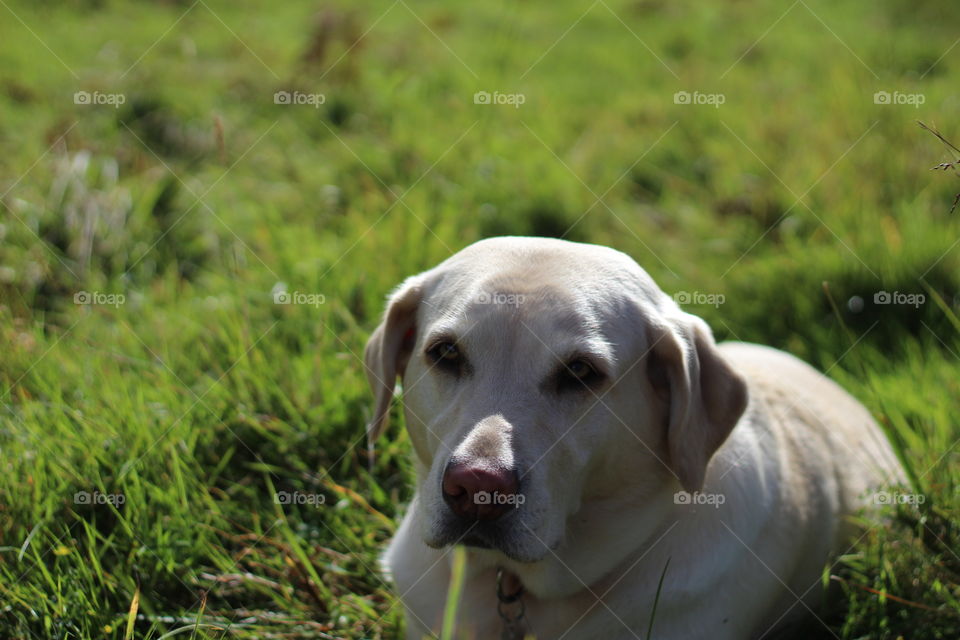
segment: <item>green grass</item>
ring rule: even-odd
[[[943,2],[894,0],[878,5],[810,0],[791,5],[753,0],[712,4],[653,0],[586,3],[351,3],[7,1],[0,6],[0,626],[0,636],[16,638],[123,638],[137,593],[134,638],[394,638],[403,628],[399,606],[376,570],[376,557],[411,491],[407,438],[395,423],[369,468],[362,433],[371,409],[359,356],[392,285],[485,235],[509,233],[554,235],[611,245],[632,254],[668,292],[723,294],[725,304],[689,306],[711,323],[718,337],[761,342],[789,350],[822,368],[858,396],[888,429],[927,502],[890,511],[824,576],[832,587],[824,620],[803,637],[946,639],[960,637],[960,423],[960,234],[960,214],[949,214],[958,181],[928,168],[953,159],[918,119],[958,139],[955,30],[960,8]],[[920,307],[873,304],[877,291],[926,294]],[[522,107],[473,104],[477,91],[524,94]],[[924,94],[921,107],[874,104],[876,91]],[[274,104],[280,90],[325,95],[321,107]],[[722,106],[674,104],[677,91],[724,94]],[[76,91],[124,95],[123,106],[74,104]],[[324,296],[318,305],[274,305],[273,291]],[[278,491],[310,496],[316,504],[276,504]],[[123,304],[74,304],[78,291],[106,300]],[[76,493],[121,497],[78,504]]]

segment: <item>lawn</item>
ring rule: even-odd
[[[767,343],[801,356],[841,383],[870,408],[896,445],[923,503],[891,505],[823,576],[830,588],[824,614],[802,638],[959,638],[960,631],[960,211],[950,212],[960,184],[952,168],[929,170],[960,157],[916,121],[960,141],[958,5],[930,0],[760,2],[635,0],[539,3],[158,1],[80,0],[0,0],[0,595],[0,638],[395,638],[403,631],[401,608],[377,569],[377,556],[411,495],[407,437],[397,419],[370,464],[363,433],[372,408],[359,355],[393,285],[478,239],[499,234],[547,235],[611,245],[632,255],[676,299],[709,322],[718,338]]]

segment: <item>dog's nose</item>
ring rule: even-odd
[[[460,517],[475,520],[495,520],[509,510],[518,506],[517,493],[519,481],[517,473],[513,470],[467,463],[452,463],[447,466],[442,479],[442,490],[444,499],[450,508]]]

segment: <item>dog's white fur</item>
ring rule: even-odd
[[[450,545],[476,534],[489,548],[468,547],[468,570],[457,620],[458,638],[494,638],[500,634],[494,575],[499,567],[515,575],[525,588],[526,631],[540,638],[645,638],[660,578],[664,576],[653,629],[654,638],[683,640],[754,638],[814,607],[823,566],[852,533],[847,517],[866,503],[868,490],[902,478],[902,471],[882,433],[865,408],[833,382],[794,357],[767,347],[741,343],[716,345],[705,322],[681,310],[630,257],[609,248],[550,239],[513,237],[488,239],[469,246],[435,268],[406,280],[391,296],[386,315],[367,345],[366,366],[377,399],[370,442],[384,429],[397,375],[402,375],[406,423],[415,454],[417,492],[383,560],[406,610],[408,639],[438,632],[450,578]],[[524,503],[492,525],[466,533],[441,498],[441,476],[452,454],[458,457],[492,459],[519,469]],[[549,381],[572,354],[586,357],[606,378],[588,391],[559,391]],[[460,377],[438,369],[425,353],[439,338],[453,340],[469,365]]]

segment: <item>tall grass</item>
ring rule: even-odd
[[[558,235],[610,245],[632,254],[667,291],[723,295],[723,305],[689,305],[723,337],[784,347],[821,368],[864,401],[891,434],[926,503],[897,506],[833,567],[831,610],[806,637],[958,638],[958,457],[960,221],[948,210],[957,188],[928,167],[949,161],[914,124],[919,119],[952,139],[955,101],[954,4],[898,0],[877,6],[809,0],[800,4],[667,2],[398,4],[220,2],[8,1],[0,9],[0,465],[0,637],[393,638],[402,634],[402,613],[376,561],[410,495],[409,444],[398,415],[369,468],[362,438],[371,407],[359,356],[392,286],[483,236],[504,233]],[[521,107],[474,103],[480,91],[524,95]],[[877,91],[925,96],[923,105],[877,104]],[[675,93],[723,94],[723,105],[677,104]],[[323,104],[277,104],[277,91],[324,96]],[[926,296],[918,306],[876,302],[881,292]],[[119,106],[75,102],[80,91],[125,98]],[[277,304],[274,295],[285,292],[303,304]]]

